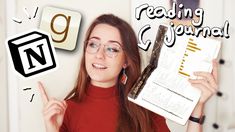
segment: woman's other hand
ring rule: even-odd
[[[199,79],[189,79],[189,81],[193,87],[200,89],[201,93],[202,93],[199,101],[198,104],[203,104],[213,95],[217,92],[218,88],[218,65],[216,61],[217,60],[213,60],[213,68],[212,73],[206,72],[196,72],[193,74],[197,76],[201,78]]]

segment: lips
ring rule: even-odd
[[[93,63],[92,66],[97,69],[107,69],[107,67],[101,64]]]

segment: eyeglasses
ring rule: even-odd
[[[120,45],[115,42],[110,42],[102,45],[105,47],[103,48],[105,55],[111,58],[113,58],[117,56],[119,52],[121,52],[122,49]],[[89,54],[94,54],[98,52],[101,46],[101,45],[100,41],[92,39],[88,40],[87,43],[86,52],[91,53]]]

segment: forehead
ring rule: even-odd
[[[115,27],[111,26],[107,24],[99,24],[95,26],[91,33],[89,38],[94,38],[92,37],[98,38],[101,40],[99,41],[105,42],[112,41],[116,41],[120,43],[122,42],[121,40],[121,36],[119,30]]]

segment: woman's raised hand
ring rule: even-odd
[[[63,122],[63,120],[66,108],[67,108],[67,105],[65,101],[61,101],[54,98],[48,98],[47,94],[43,85],[41,82],[38,82],[38,86],[43,103],[43,116],[47,132],[59,132],[59,130]]]

